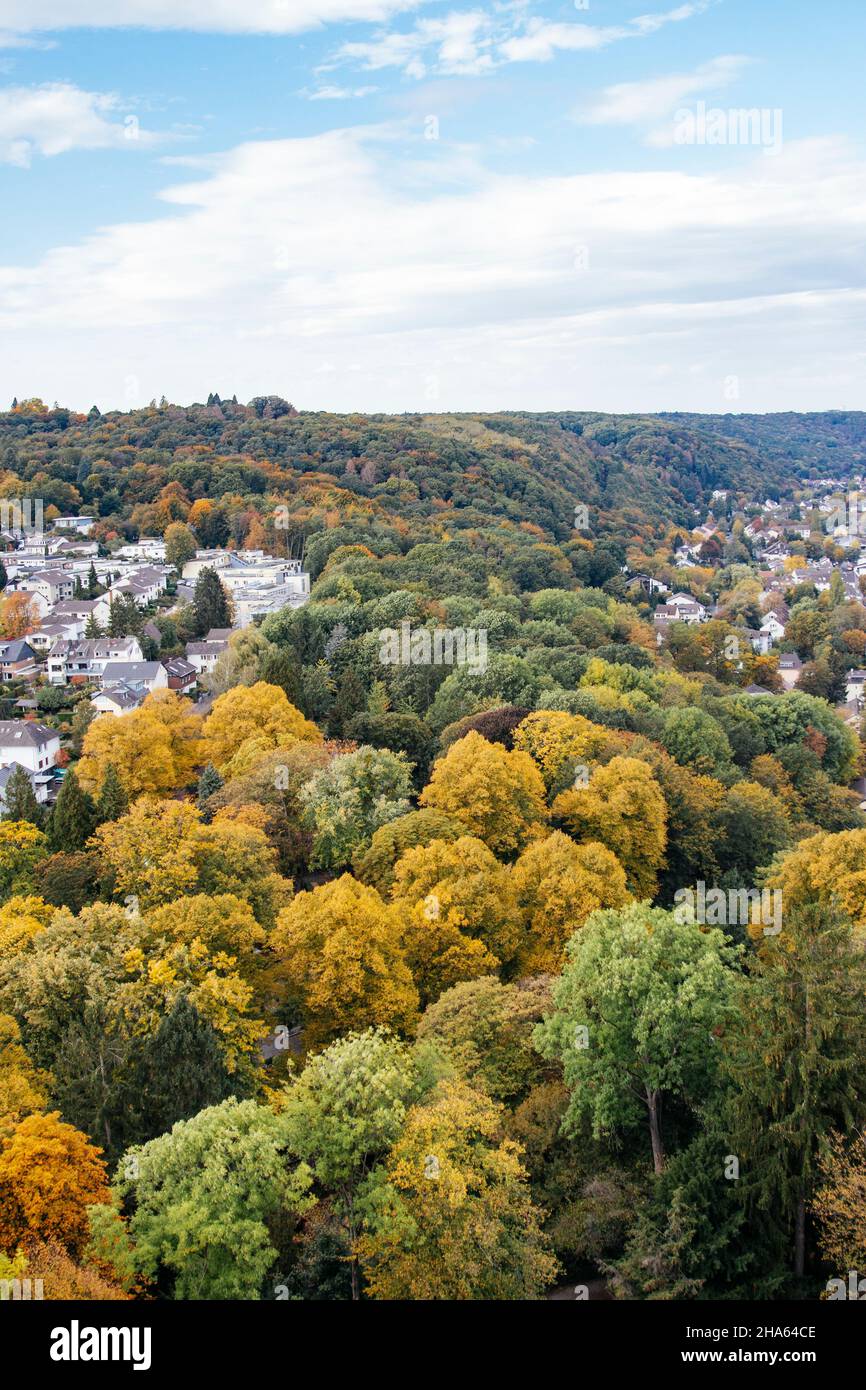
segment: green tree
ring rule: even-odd
[[[708,1095],[717,1069],[718,1045],[713,1041],[728,1020],[737,949],[728,945],[722,931],[679,920],[673,912],[636,904],[595,913],[569,941],[566,968],[554,987],[554,1012],[535,1030],[535,1043],[544,1056],[560,1059],[572,1095],[563,1123],[567,1131],[577,1135],[583,1118],[591,1119],[594,1136],[634,1128],[642,1121],[648,1122],[655,1173],[662,1173],[665,1161],[663,1103],[676,1097],[687,1106]]]
[[[265,1106],[231,1098],[175,1125],[171,1132],[129,1150],[120,1164],[115,1192],[130,1205],[129,1229],[140,1268],[174,1299],[260,1299],[266,1276],[278,1257],[269,1226],[282,1214],[302,1212],[309,1204],[310,1174],[305,1166],[287,1164],[287,1128],[284,1119]]]
[[[113,763],[108,763],[97,803],[97,810],[100,823],[117,820],[128,812],[129,800],[116,768]]]
[[[354,1252],[365,1214],[364,1198],[372,1174],[400,1135],[408,1110],[431,1083],[432,1077],[410,1048],[377,1028],[349,1034],[309,1060],[305,1068],[285,1093],[282,1116],[285,1122],[290,1150],[310,1167],[317,1185],[333,1202],[352,1253],[352,1297],[360,1298],[359,1272]]]
[[[197,578],[193,598],[193,616],[196,634],[203,638],[211,628],[230,628],[232,624],[232,613],[229,597],[220,580],[217,571],[211,567],[204,567]]]
[[[9,821],[27,821],[38,827],[42,826],[44,819],[44,812],[37,800],[30,776],[21,764],[15,766],[8,780],[5,791],[5,808],[2,819]]]
[[[862,1065],[866,1049],[866,959],[847,918],[831,903],[795,903],[786,905],[783,929],[777,936],[765,936],[748,961],[748,974],[739,981],[735,996],[736,1007],[725,1039],[724,1066],[735,1087],[732,1151],[740,1156],[746,1193],[752,1210],[769,1211],[787,1235],[795,1276],[802,1277],[806,1262],[807,1212],[820,1179],[820,1163],[829,1151],[832,1132],[850,1133],[866,1121],[866,1076]]]
[[[66,773],[55,804],[50,815],[47,832],[49,847],[52,853],[73,853],[83,848],[96,827],[98,816],[96,806],[92,797],[80,787],[74,770],[69,769]]]

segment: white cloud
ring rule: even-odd
[[[0,161],[24,167],[28,167],[35,153],[50,157],[76,149],[89,149],[113,147],[133,149],[154,143],[156,136],[142,129],[136,115],[123,115],[123,106],[115,95],[85,91],[69,83],[54,83],[35,87],[8,87],[0,89]]]
[[[0,28],[19,33],[58,30],[80,27],[106,28],[127,27],[229,33],[293,33],[335,22],[362,20],[380,22],[397,12],[412,8],[420,0],[0,0]]]
[[[325,69],[344,63],[355,63],[372,70],[399,66],[408,77],[423,78],[430,70],[447,75],[479,77],[509,63],[548,61],[561,51],[595,51],[619,41],[649,36],[668,24],[685,20],[705,10],[710,0],[697,0],[669,11],[641,16],[619,26],[600,26],[585,22],[553,22],[537,17],[527,18],[521,7],[495,7],[490,11],[453,11],[441,19],[419,18],[412,29],[400,32],[383,30],[370,40],[343,43]]]
[[[361,98],[375,93],[378,89],[374,86],[364,86],[356,88],[340,87],[332,85],[323,86],[313,90],[305,90],[302,94],[309,100],[344,100]]]
[[[705,63],[692,72],[669,74],[646,80],[613,85],[605,89],[600,97],[579,115],[579,119],[590,124],[646,125],[663,119],[689,97],[717,90],[733,82],[752,60],[745,55],[724,55]]]
[[[770,165],[759,155],[735,170],[499,176],[479,168],[457,188],[440,178],[446,145],[419,161],[396,127],[338,130],[310,138],[249,143],[226,153],[198,178],[166,189],[162,217],[106,227],[76,246],[58,247],[34,265],[0,269],[0,369],[10,391],[79,405],[124,406],[165,393],[175,399],[203,399],[209,389],[236,391],[243,398],[274,389],[308,408],[401,410],[522,408],[729,409],[722,383],[733,375],[743,384],[737,409],[814,408],[857,403],[866,355],[863,322],[866,303],[866,166],[831,141],[788,145]]]
[[[621,40],[653,34],[668,24],[684,21],[706,10],[709,0],[696,0],[666,12],[643,15],[621,25],[611,26],[595,26],[585,23],[552,22],[535,17],[529,20],[523,33],[515,35],[501,45],[500,55],[506,62],[549,61],[560,51],[589,51],[602,48]]]

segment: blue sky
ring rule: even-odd
[[[0,393],[124,409],[164,394],[177,401],[276,391],[308,409],[415,411],[472,409],[743,410],[863,408],[866,191],[862,65],[865,8],[845,0],[656,0],[597,0],[575,3],[404,3],[400,0],[0,0]]]

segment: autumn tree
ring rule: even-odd
[[[33,1238],[57,1243],[74,1258],[80,1254],[88,1238],[87,1206],[108,1199],[109,1191],[101,1150],[95,1147],[74,1127],[61,1121],[59,1111],[46,1114],[31,1114],[19,1121],[0,1141],[0,1249],[9,1252]]]
[[[289,981],[301,1000],[305,1021],[305,1036],[309,1045],[322,1044],[348,1029],[380,1025],[403,1031],[413,1024],[418,1006],[418,995],[402,950],[402,925],[397,909],[385,904],[377,892],[346,874],[309,892],[300,892],[281,913],[270,943],[286,965]]]
[[[372,1176],[400,1134],[411,1105],[428,1090],[436,1074],[410,1047],[377,1028],[350,1033],[311,1058],[278,1100],[290,1151],[310,1168],[318,1190],[332,1201],[345,1236],[351,1270],[353,1300],[361,1297],[356,1245],[367,1212],[366,1195]]]
[[[290,747],[299,742],[321,742],[320,731],[294,707],[280,688],[258,681],[254,685],[233,687],[215,701],[204,725],[204,744],[202,761],[210,761],[224,777],[231,763],[233,771],[244,771],[255,756],[276,748]]]
[[[458,1074],[476,1088],[483,1090],[502,1103],[513,1104],[523,1098],[533,1084],[541,1080],[545,1065],[533,1045],[532,1034],[535,1026],[549,1009],[551,1001],[551,980],[545,976],[506,984],[490,975],[460,983],[447,990],[424,1011],[418,1026],[418,1042],[431,1044],[452,1063]]]
[[[38,607],[33,597],[25,592],[12,591],[0,599],[0,635],[6,640],[15,640],[37,630],[41,624]]]
[[[389,1154],[383,1169],[374,1173],[368,1202],[372,1213],[356,1246],[364,1272],[368,1295],[374,1299],[503,1300],[539,1299],[557,1275],[557,1264],[541,1227],[541,1215],[533,1204],[518,1144],[502,1136],[502,1109],[488,1097],[458,1080],[442,1081],[431,1097],[409,1110],[403,1130]]]
[[[866,1135],[860,1133],[847,1138],[839,1133],[832,1135],[818,1165],[821,1184],[812,1203],[812,1210],[818,1226],[818,1243],[825,1258],[843,1278],[848,1270],[860,1270],[866,1267],[866,1154],[864,1150]]]
[[[433,809],[423,809],[409,812],[380,826],[373,834],[368,847],[353,862],[353,871],[358,878],[374,887],[384,896],[388,896],[393,885],[396,864],[406,850],[438,840],[447,842],[457,840],[464,832],[464,828],[459,821]]]
[[[559,830],[542,839],[533,841],[513,865],[511,880],[521,924],[517,969],[520,976],[543,972],[558,973],[562,967],[566,943],[574,932],[598,909],[622,907],[628,900],[625,871],[616,856],[602,844],[595,841],[579,844]]]
[[[407,850],[395,866],[392,902],[406,910],[412,924],[408,931],[407,950],[411,958],[413,936],[441,927],[452,927],[483,944],[493,959],[501,963],[510,961],[514,955],[518,940],[516,907],[508,869],[498,861],[482,841],[465,834],[453,842],[438,840]]]
[[[628,888],[636,897],[652,899],[657,891],[658,872],[663,863],[667,839],[667,810],[662,792],[651,770],[642,760],[625,757],[613,757],[607,764],[596,769],[585,785],[563,793],[554,802],[553,814],[563,822],[574,837],[582,841],[596,841],[607,847],[617,858],[625,870]]]
[[[193,713],[189,701],[169,689],[149,693],[141,707],[119,718],[106,716],[98,719],[88,729],[83,742],[83,755],[77,769],[80,785],[89,792],[97,794],[103,786],[109,767],[113,767],[129,798],[145,793],[173,791],[190,783],[202,759],[201,718]]]
[[[544,783],[531,757],[519,750],[509,752],[499,744],[492,744],[473,730],[464,738],[457,741],[435,765],[430,781],[420,796],[420,804],[440,811],[459,820],[470,834],[484,841],[495,854],[507,857],[521,850],[536,829],[544,825],[547,815],[544,799]]]
[[[47,839],[44,833],[29,821],[0,821],[0,893],[4,898],[12,894],[33,892],[33,874],[37,864],[47,856]]]
[[[188,526],[181,522],[177,521],[171,523],[167,528],[164,535],[165,545],[165,560],[167,564],[182,572],[184,565],[195,557],[198,546],[195,536]]]

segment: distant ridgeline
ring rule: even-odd
[[[557,582],[549,570],[564,557],[583,582],[603,582],[615,572],[600,553],[626,543],[657,540],[673,527],[690,528],[704,519],[714,492],[728,492],[722,510],[790,493],[810,473],[846,478],[866,467],[866,413],[836,412],[819,415],[625,416],[578,412],[371,416],[300,412],[279,397],[257,397],[246,406],[211,395],[207,404],[183,407],[163,402],[137,411],[81,414],[29,400],[0,415],[0,496],[37,496],[64,515],[87,511],[98,516],[97,538],[162,533],[170,520],[187,521],[190,506],[202,498],[222,505],[232,542],[242,542],[251,525],[260,544],[273,544],[282,528],[301,540],[330,533],[311,549],[314,576],[336,544],[364,543],[377,554],[404,554],[420,541],[459,540],[489,559],[493,549],[521,590]],[[586,522],[574,530],[577,507],[585,509]]]

